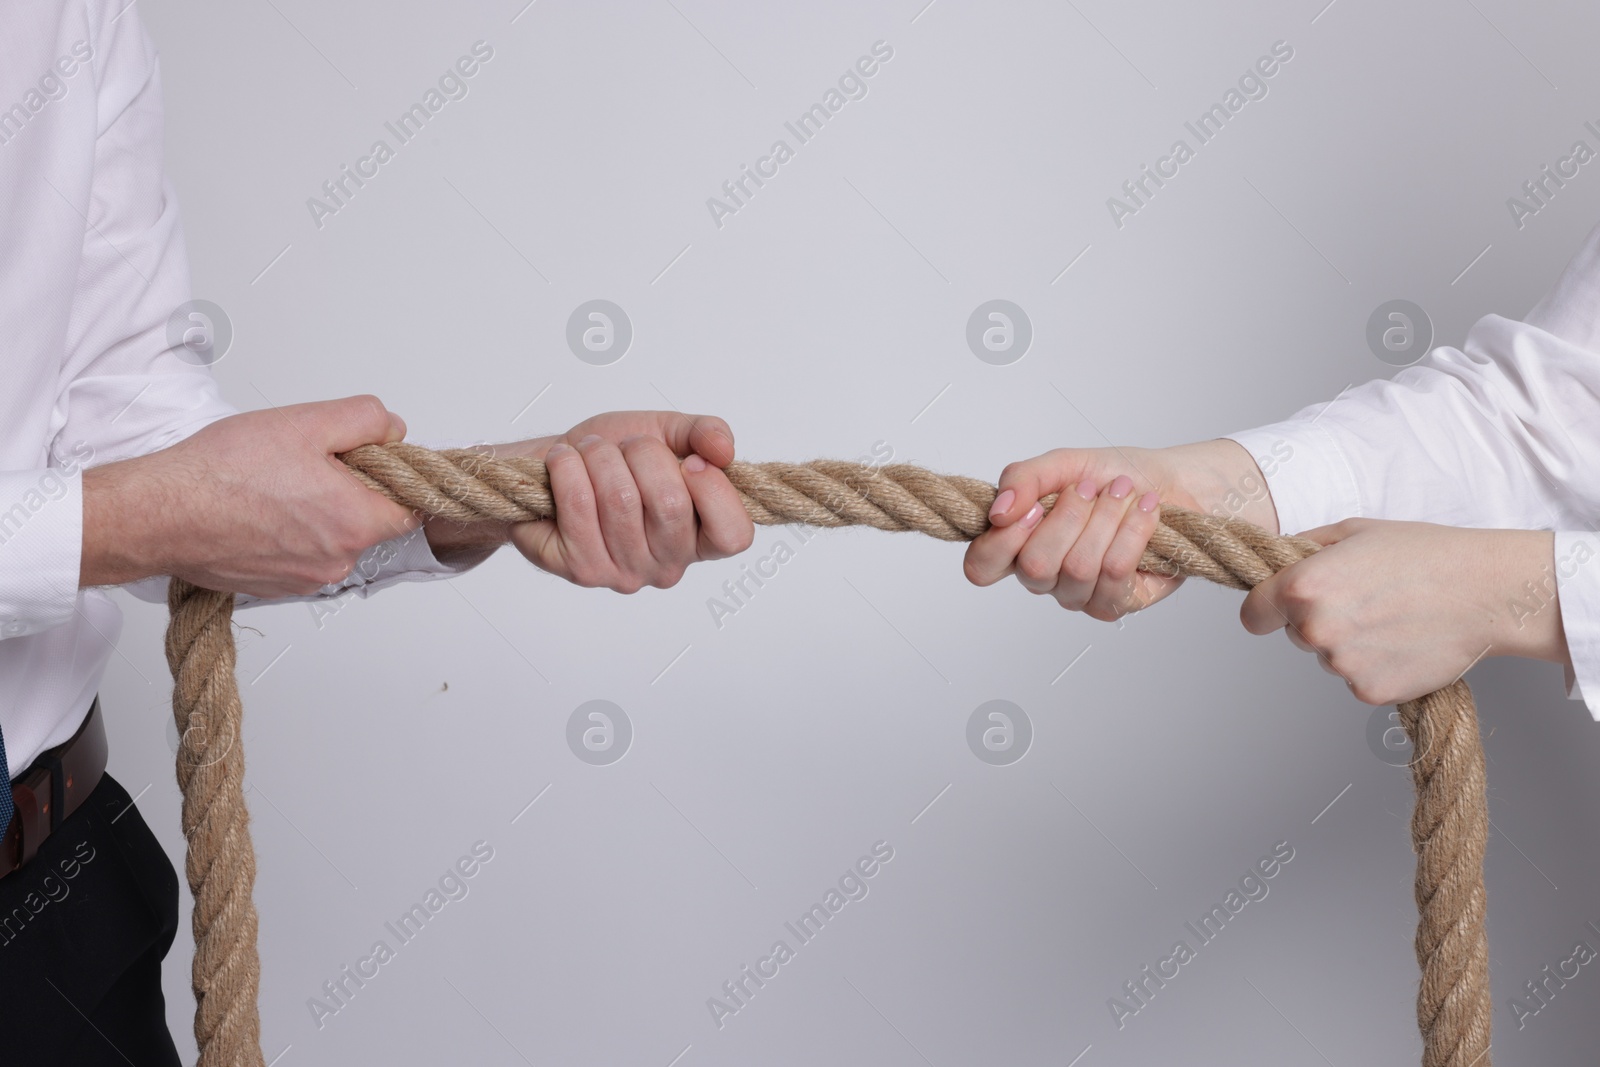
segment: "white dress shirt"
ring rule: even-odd
[[[1566,678],[1569,697],[1585,700],[1592,715],[1600,721],[1600,425],[1600,233],[1597,226],[1557,282],[1522,322],[1491,314],[1474,324],[1461,348],[1440,347],[1393,377],[1351,388],[1329,402],[1308,407],[1285,421],[1228,436],[1249,450],[1263,470],[1284,533],[1299,532],[1354,516],[1425,521],[1457,526],[1554,530],[1555,546],[1550,575],[1509,599],[1506,610],[1519,619],[1557,600],[1573,667]]]
[[[165,448],[236,410],[222,400],[209,368],[179,357],[167,336],[167,318],[191,295],[185,246],[176,204],[163,170],[160,80],[155,49],[127,0],[6,3],[0,22],[0,369],[0,716],[10,774],[20,774],[42,750],[68,739],[85,717],[120,632],[121,612],[102,590],[79,590],[84,468]],[[324,596],[358,587],[361,596],[395,581],[444,577],[459,571],[435,560],[423,535],[387,543],[368,557],[388,562],[360,568]],[[134,589],[143,598],[165,601],[164,578]]]

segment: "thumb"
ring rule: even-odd
[[[359,395],[342,399],[295,405],[283,410],[307,437],[319,448],[328,453],[341,453],[366,444],[383,444],[401,440],[407,429],[399,416],[388,411],[375,395]]]
[[[716,416],[686,414],[677,411],[646,412],[655,434],[681,459],[693,454],[698,454],[714,466],[724,467],[734,459],[734,435],[726,421]]]
[[[508,536],[511,542],[526,559],[547,572],[566,578],[570,576],[570,568],[567,564],[564,547],[555,519],[538,520],[514,523],[510,527]]]
[[[1182,575],[1171,576],[1138,570],[1135,574],[1135,599],[1138,605],[1138,610],[1143,610],[1170,596],[1184,583],[1185,579]]]
[[[1286,611],[1281,592],[1289,581],[1303,577],[1307,568],[1320,568],[1328,562],[1321,553],[1316,553],[1273,574],[1250,590],[1241,605],[1240,618],[1245,629],[1253,635],[1265,635],[1287,626],[1299,629],[1302,609],[1293,604]],[[1303,532],[1298,536],[1325,547],[1338,543],[1370,525],[1373,520],[1353,518]]]
[[[1291,620],[1279,606],[1279,590],[1286,575],[1298,564],[1294,564],[1253,587],[1247,594],[1240,607],[1240,618],[1244,628],[1248,633],[1259,636],[1269,634],[1290,624]]]
[[[995,502],[988,517],[994,527],[1006,527],[1018,521],[1029,513],[1035,503],[1049,495],[1061,493],[1087,479],[1093,480],[1090,471],[1095,456],[1087,450],[1059,449],[1030,459],[1009,464],[1003,471],[999,480]],[[1099,490],[1099,484],[1093,484],[1091,496]]]

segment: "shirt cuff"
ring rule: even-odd
[[[1266,480],[1282,534],[1294,534],[1363,514],[1360,496],[1352,468],[1332,434],[1313,419],[1307,420],[1297,418],[1225,435],[1249,451]],[[1235,490],[1246,496],[1250,487],[1240,486]]]
[[[36,634],[72,619],[77,601],[82,549],[83,502],[81,468],[0,472],[0,639]]]
[[[454,577],[476,566],[492,555],[497,546],[487,546],[480,552],[453,554],[447,563],[436,558],[422,529],[368,548],[345,581],[323,586],[316,594],[268,598],[240,593],[235,598],[236,609],[269,603],[312,602],[339,597],[351,591],[364,598],[380,589],[399,582],[426,581]],[[140,600],[165,604],[169,579],[163,575],[128,583],[124,588]]]
[[[367,550],[349,575],[342,582],[325,585],[313,596],[264,599],[246,594],[237,594],[235,604],[241,608],[263,603],[278,603],[293,600],[310,601],[340,597],[352,591],[364,599],[381,589],[400,582],[420,582],[454,577],[476,566],[492,555],[497,546],[487,546],[480,552],[453,555],[448,562],[439,560],[434,554],[423,529],[419,529],[381,543]]]
[[[1569,699],[1584,701],[1593,718],[1600,722],[1600,540],[1594,533],[1559,531],[1555,535],[1554,553],[1559,606],[1571,665],[1566,672]]]
[[[489,557],[497,546],[486,546],[482,552],[454,555],[448,562],[439,560],[435,555],[423,529],[419,529],[374,546],[363,555],[350,575],[341,583],[325,586],[322,591],[324,595],[337,596],[353,590],[364,597],[380,588],[402,581],[424,581],[453,577],[470,569]]]

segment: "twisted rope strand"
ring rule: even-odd
[[[259,1043],[257,918],[252,896],[255,862],[242,786],[244,767],[240,734],[242,706],[235,675],[236,648],[230,628],[234,597],[174,579],[168,589],[170,618],[165,650],[174,681],[173,708],[180,739],[176,770],[182,796],[182,826],[187,841],[186,878],[194,898],[192,984],[196,1000],[194,1032],[200,1052],[199,1067],[265,1067]]]
[[[257,919],[251,896],[255,867],[243,794],[242,707],[234,673],[233,598],[173,579],[169,594],[171,617],[165,649],[174,678],[174,713],[181,738],[177,769],[188,848],[186,874],[193,895],[195,1030],[202,1067],[263,1067],[259,1045]],[[1424,1044],[1423,1067],[1489,1067],[1490,1015],[1483,864],[1488,828],[1484,759],[1472,697],[1466,683],[1458,682],[1399,707],[1400,720],[1415,749],[1412,771],[1417,800],[1411,824],[1412,845],[1418,856],[1414,893],[1419,911],[1415,948],[1421,974],[1416,1009]],[[969,541],[986,530],[996,488],[986,482],[901,464],[879,467],[817,459],[806,464],[733,462],[725,470],[754,522],[765,525],[866,526],[888,531],[914,531],[951,542]],[[460,522],[516,522],[552,518],[556,510],[543,461],[526,458],[499,459],[478,450],[435,451],[405,443],[360,447],[339,457],[362,485],[408,508]],[[1313,541],[1272,535],[1248,523],[1165,506],[1139,569],[1170,576],[1192,576],[1244,591],[1319,549]]]

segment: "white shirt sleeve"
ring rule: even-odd
[[[1492,314],[1475,323],[1461,348],[1437,347],[1418,365],[1347,390],[1331,401],[1306,408],[1281,422],[1229,435],[1259,459],[1284,533],[1299,532],[1355,516],[1426,521],[1459,526],[1556,530],[1552,576],[1573,665],[1567,680],[1570,697],[1586,700],[1592,715],[1600,721],[1600,508],[1600,312],[1600,231],[1597,226],[1550,293],[1520,322]]]
[[[92,134],[92,157],[82,150],[82,172],[65,171],[52,134],[73,132],[71,120],[26,131],[33,139],[5,147],[11,152],[38,151],[45,162],[35,186],[41,201],[26,208],[46,213],[49,222],[81,233],[74,295],[61,337],[62,362],[36,383],[53,391],[38,399],[51,405],[48,452],[40,469],[0,472],[0,637],[23,636],[70,620],[78,595],[83,510],[81,469],[166,448],[237,410],[222,399],[209,367],[197,362],[167,328],[170,317],[191,295],[187,255],[175,195],[162,163],[163,128],[159,66],[154,46],[137,18],[116,18],[123,4],[91,4],[79,83],[60,103],[89,104],[82,116],[82,134]],[[451,576],[478,559],[441,564],[420,535],[375,546],[346,581],[324,589],[327,596],[360,587],[363,595],[398,581]],[[164,600],[166,579],[136,583],[135,595]]]
[[[19,773],[42,751],[72,736],[94,697],[122,626],[117,606],[104,590],[79,588],[83,530],[82,470],[87,467],[157,451],[236,411],[224,401],[208,368],[168,332],[168,323],[192,295],[179,212],[163,166],[161,80],[155,49],[128,0],[30,0],[0,5],[0,283],[0,691],[8,773]],[[335,593],[356,586],[364,594],[395,581],[452,575],[476,559],[439,563],[421,536],[375,547]],[[156,579],[155,597],[164,597],[165,579]]]
[[[81,472],[45,467],[37,470],[0,472],[0,639],[28,636],[61,625],[72,618],[77,599],[80,568],[83,506]]]

